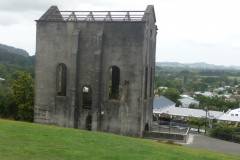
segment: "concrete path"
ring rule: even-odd
[[[196,134],[191,134],[190,133],[189,138],[187,143],[181,143],[181,145],[188,147],[201,149],[212,150],[210,151],[221,152],[231,154],[240,155],[240,144],[227,141],[225,141],[209,137],[204,135]]]

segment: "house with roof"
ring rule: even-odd
[[[5,79],[4,78],[0,78],[0,82],[5,82]]]
[[[240,95],[231,95],[230,98],[235,99],[240,99]]]
[[[229,109],[226,113],[216,118],[218,121],[223,121],[236,122],[240,122],[240,108],[236,108],[238,109],[232,109],[234,110]]]
[[[159,117],[163,114],[166,114],[171,116],[188,117],[194,117],[198,118],[202,117],[206,117],[206,111],[205,111],[201,109],[197,109],[185,108],[175,107],[176,103],[175,103],[163,96],[154,99],[153,112],[157,117]],[[222,113],[224,112],[217,111],[208,110],[207,113],[207,117],[210,119],[216,119],[214,118],[219,117],[224,114]]]
[[[169,106],[171,107],[161,108],[153,112],[157,115],[166,114],[174,116],[185,117],[195,117],[197,118],[206,117],[206,111],[205,111],[201,109],[184,108],[174,107],[176,106]],[[221,116],[223,113],[224,112],[208,110],[207,113],[207,118],[211,119],[215,119],[217,117]]]
[[[207,91],[203,93],[198,91],[193,93],[196,95],[202,95],[206,97],[213,97],[215,95],[211,92],[209,92]]]
[[[175,107],[176,103],[173,102],[167,98],[163,96],[161,96],[159,97],[154,99],[153,108],[153,114],[154,112],[154,111],[161,110],[159,109],[170,107]]]
[[[184,108],[188,108],[189,106],[189,105],[193,104],[197,106],[199,106],[200,101],[199,103],[199,101],[194,99],[194,98],[187,96],[185,96],[183,97],[179,99],[178,99],[181,103],[182,104],[181,107]]]

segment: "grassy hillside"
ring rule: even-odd
[[[9,52],[1,48],[0,49],[0,64],[12,64],[18,66],[34,66],[35,64],[35,56],[30,56],[26,57],[21,55]]]
[[[3,45],[5,44],[0,44],[0,48],[6,50],[8,52],[9,52],[19,55],[27,57],[29,56],[29,53],[22,49],[16,48],[11,46]]]
[[[221,153],[217,153],[209,151],[193,149],[180,146],[169,145],[157,142],[146,140],[133,138],[98,132],[92,132],[74,129],[57,127],[44,125],[12,121],[0,119],[0,160],[19,159],[52,159],[50,160],[59,159],[82,159],[80,160],[88,159],[115,159],[113,160],[122,159],[128,159],[133,160],[140,159],[147,160],[145,159],[154,160],[158,159],[191,160],[215,160],[220,159],[225,160],[236,159],[240,159],[240,157]]]

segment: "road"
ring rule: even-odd
[[[188,147],[202,149],[211,150],[211,151],[227,153],[236,155],[240,155],[240,144],[227,141],[221,140],[214,138],[209,137],[204,135],[198,134],[191,134],[190,133],[189,138],[187,143],[181,143],[181,145]]]

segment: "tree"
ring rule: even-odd
[[[8,85],[2,84],[0,82],[0,117],[8,118],[12,118],[16,119],[18,118],[17,115],[17,106],[13,101],[12,94],[11,96],[10,88],[6,86]]]
[[[33,121],[33,117],[34,93],[34,81],[32,77],[25,71],[19,75],[17,79],[13,81],[13,83],[11,87],[12,89],[12,93],[13,99],[18,106],[18,114],[21,120]]]
[[[172,88],[168,88],[165,93],[164,96],[172,101],[176,103],[176,106],[180,106],[181,104],[181,103],[178,99],[180,98],[180,94],[176,89]]]
[[[222,91],[218,91],[219,96],[220,95],[224,94],[224,92]]]
[[[227,126],[229,125],[225,122],[221,122],[214,124],[213,128],[210,132],[210,136],[214,137],[218,137],[218,132],[225,133],[223,134],[228,134],[233,135],[231,134],[236,134],[236,128],[235,128],[232,126]]]
[[[192,103],[187,107],[190,108],[196,108],[194,109],[199,108],[197,104],[193,103]]]
[[[208,109],[211,110],[218,111],[220,109],[218,107],[214,106],[208,106]]]
[[[189,121],[188,123],[192,126],[194,126],[198,128],[198,134],[201,127],[205,126],[206,122],[206,119],[202,117],[203,118],[197,118],[191,117],[190,116]]]

